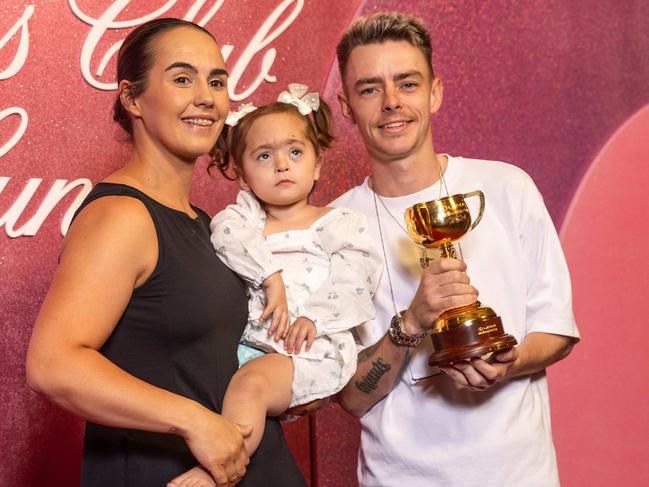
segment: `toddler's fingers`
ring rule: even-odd
[[[258,319],[260,323],[262,323],[266,321],[271,315],[272,314],[275,307],[273,303],[267,303],[261,314]]]
[[[284,329],[282,336],[283,339],[286,339],[290,330],[290,317],[287,313],[286,317]]]
[[[276,343],[285,336],[287,325],[288,320],[287,313],[283,312],[279,313],[277,311],[275,313],[279,315],[277,329],[275,330],[274,339]]]
[[[309,351],[315,339],[316,335],[316,331],[311,327],[310,326],[307,332],[306,342],[306,346],[305,351]]]
[[[272,336],[275,332],[277,328],[279,325],[280,319],[279,315],[281,315],[276,311],[272,314],[272,319],[271,324],[267,332],[268,336]]]
[[[287,338],[285,340],[285,350],[290,354],[294,353],[295,349],[297,336],[299,329],[294,323],[289,326],[289,330]]]
[[[302,351],[304,343],[307,338],[307,332],[306,327],[300,325],[299,330],[296,339],[295,354],[299,354]]]

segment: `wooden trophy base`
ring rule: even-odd
[[[491,308],[481,306],[478,301],[471,305],[447,311],[435,321],[431,334],[434,353],[430,356],[428,362],[430,366],[443,365],[475,357],[479,357],[492,352],[497,352],[509,349],[517,344],[516,338],[504,332],[501,319]]]

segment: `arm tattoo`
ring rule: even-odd
[[[361,380],[355,382],[356,388],[361,391],[366,393],[370,393],[377,388],[379,382],[385,373],[386,373],[391,369],[391,365],[383,361],[383,359],[379,357],[376,361],[372,362],[372,367],[367,374],[362,377]]]
[[[378,343],[376,344],[371,346],[364,349],[358,353],[358,356],[357,360],[359,364],[364,362],[368,360],[374,353],[378,347]]]

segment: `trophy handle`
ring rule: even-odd
[[[472,224],[469,230],[473,230],[478,224],[480,222],[484,212],[485,200],[483,192],[481,190],[478,190],[463,194],[464,199],[474,196],[478,196],[480,200],[480,207],[478,215],[474,222]]]

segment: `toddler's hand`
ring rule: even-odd
[[[316,325],[309,319],[304,317],[300,317],[289,327],[288,335],[285,341],[285,350],[290,354],[299,354],[306,339],[306,344],[305,351],[309,351],[316,336]]]
[[[266,298],[266,305],[259,319],[263,324],[272,314],[272,319],[271,324],[268,330],[268,336],[276,335],[274,338],[276,342],[287,336],[289,327],[289,317],[285,286],[280,272],[275,272],[265,279],[262,284],[262,288],[264,289]]]

